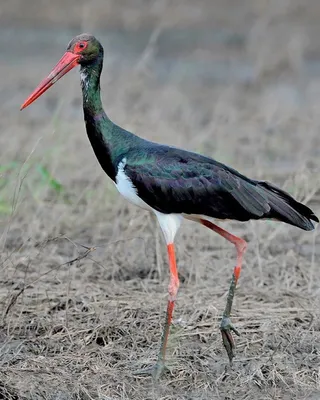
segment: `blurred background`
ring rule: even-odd
[[[320,214],[320,4],[318,0],[8,0],[0,4],[0,249],[0,308],[2,315],[0,334],[0,397],[14,399],[294,399],[318,399],[320,350],[319,287],[320,238],[318,232],[308,233],[271,221],[242,224],[227,221],[223,226],[248,240],[249,248],[234,307],[234,321],[242,335],[237,340],[237,357],[234,370],[226,370],[227,363],[218,327],[234,262],[234,249],[214,234],[187,222],[179,234],[177,245],[181,283],[171,346],[172,371],[157,389],[149,380],[134,378],[131,370],[154,360],[159,345],[160,325],[164,317],[168,276],[165,249],[159,229],[152,217],[121,199],[97,163],[84,130],[78,71],[72,71],[26,110],[19,112],[20,105],[59,60],[73,36],[83,32],[93,33],[105,47],[105,59],[101,82],[105,110],[113,121],[147,139],[179,146],[211,156],[253,178],[273,181]]]

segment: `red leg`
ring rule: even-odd
[[[234,270],[227,298],[227,303],[223,315],[220,327],[221,332],[224,346],[227,352],[229,359],[231,364],[234,357],[234,351],[235,347],[233,338],[231,332],[232,330],[237,336],[239,333],[230,321],[230,317],[234,295],[237,283],[240,276],[243,259],[243,256],[246,250],[247,246],[246,241],[238,237],[231,234],[218,226],[207,220],[201,219],[200,222],[205,226],[214,231],[226,239],[230,242],[235,245],[237,252],[237,263]]]
[[[162,373],[165,367],[165,360],[167,344],[174,307],[175,302],[179,286],[179,281],[177,268],[175,254],[174,244],[171,243],[167,245],[168,257],[169,257],[170,279],[169,286],[168,288],[169,296],[165,323],[162,335],[161,344],[157,362],[154,367],[141,370],[135,372],[136,376],[141,374],[146,375],[152,375],[156,379],[158,379]]]
[[[164,363],[165,359],[166,350],[168,337],[171,323],[174,306],[179,286],[179,281],[177,268],[175,254],[174,244],[172,243],[167,245],[168,256],[169,260],[170,276],[170,280],[168,289],[169,295],[165,325],[164,327],[161,344],[158,361],[158,363]]]

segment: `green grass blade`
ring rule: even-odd
[[[52,189],[56,192],[59,193],[61,193],[64,189],[63,185],[54,178],[47,168],[42,165],[37,164],[37,169],[40,173],[42,177],[44,182]]]

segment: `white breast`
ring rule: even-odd
[[[147,210],[152,211],[153,209],[147,204],[138,196],[137,191],[129,177],[125,174],[124,169],[126,162],[126,157],[118,164],[118,171],[116,176],[116,180],[115,184],[119,192],[129,201],[135,205]]]
[[[118,171],[116,176],[116,180],[115,184],[119,192],[129,201],[135,205],[149,211],[153,211],[157,218],[165,238],[167,244],[173,243],[176,234],[180,226],[181,222],[183,218],[181,214],[164,214],[155,210],[147,204],[138,196],[137,191],[129,177],[125,174],[124,170],[126,163],[126,158],[122,158],[124,159],[119,163],[118,167]]]

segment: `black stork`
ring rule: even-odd
[[[39,85],[21,106],[21,110],[28,106],[75,66],[80,65],[80,71],[84,116],[87,133],[95,154],[102,168],[111,179],[120,193],[132,203],[155,214],[162,230],[166,242],[170,269],[169,296],[165,321],[158,360],[154,367],[139,371],[159,377],[164,370],[167,341],[175,302],[179,286],[179,281],[175,255],[174,238],[184,218],[200,223],[225,238],[236,247],[237,258],[220,327],[223,342],[231,364],[235,347],[232,333],[240,335],[230,320],[230,316],[235,289],[239,278],[244,254],[247,247],[246,241],[230,233],[213,223],[213,219],[244,221],[262,219],[275,219],[308,231],[315,229],[312,221],[320,222],[312,210],[297,201],[286,192],[267,182],[250,179],[231,168],[208,157],[181,149],[144,140],[113,123],[106,114],[101,103],[100,90],[100,77],[103,65],[104,50],[99,41],[91,34],[82,34],[71,40],[64,55],[48,76]]]

